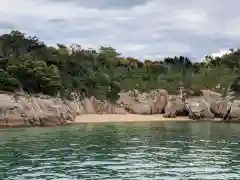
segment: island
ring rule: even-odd
[[[98,50],[92,49],[85,49],[76,43],[68,47],[60,43],[55,46],[49,46],[35,37],[28,36],[20,31],[11,31],[11,33],[0,35],[0,127],[36,126],[46,126],[81,123],[102,122],[156,121],[170,120],[179,121],[205,120],[231,122],[240,120],[240,103],[239,97],[240,88],[239,65],[240,49],[230,49],[230,52],[220,57],[206,56],[205,61],[194,61],[187,57],[180,56],[170,57],[153,61],[149,60],[141,60],[131,57],[124,57],[112,47],[102,47]]]

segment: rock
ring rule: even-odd
[[[189,113],[189,117],[193,119],[201,119],[201,112],[202,110],[200,106],[200,102],[196,102],[192,101],[194,102],[189,101],[191,102],[186,102],[185,104],[185,108]]]
[[[117,95],[119,95],[119,99],[115,102],[120,105],[121,104],[130,105],[131,103],[135,103],[134,102],[132,95],[132,92],[121,92]]]
[[[7,94],[0,94],[0,109],[2,113],[0,114],[0,118],[2,122],[0,122],[1,125],[4,124],[7,126],[30,125],[50,125],[63,124],[67,121],[75,119],[77,111],[75,104],[73,102],[69,102],[66,104],[62,100],[43,95],[37,95],[37,96],[25,94],[11,94],[5,93]]]
[[[130,91],[131,92],[125,92],[119,93],[119,99],[117,100],[117,104],[121,105],[122,104],[125,109],[126,110],[130,113],[137,114],[150,114],[151,112],[151,110],[152,104],[150,103],[154,101],[147,98],[143,96],[145,95],[139,94],[139,93],[135,91],[134,93]]]
[[[225,119],[235,121],[240,121],[240,108],[237,106],[233,106],[235,105],[231,106],[231,107],[228,117]]]
[[[213,120],[214,119],[214,115],[210,110],[210,108],[206,101],[202,101],[204,102],[201,102],[199,107],[200,107],[201,110],[200,115],[202,119],[206,119]]]
[[[230,104],[228,100],[224,99],[223,100],[219,100],[215,102],[212,102],[210,105],[210,109],[213,114],[217,117],[224,118],[228,112],[230,108]]]
[[[221,94],[213,91],[207,90],[201,90],[201,92],[206,102],[209,104],[212,102],[217,102],[215,101],[221,100],[222,96]]]
[[[71,109],[76,112],[77,115],[80,115],[84,113],[83,107],[80,101],[76,102],[78,101],[64,101],[64,104]]]
[[[96,114],[97,113],[93,103],[94,98],[92,96],[89,100],[89,98],[85,98],[83,101],[84,113],[87,114]]]
[[[15,100],[13,96],[14,95],[4,94],[0,94],[0,116],[4,116],[5,117],[9,115],[9,113],[15,109],[22,109],[22,106],[16,101]]]
[[[184,104],[180,96],[175,96],[171,95],[173,96],[169,96],[168,101],[168,103],[165,109],[164,117],[172,117],[170,118],[176,117],[177,114],[179,114],[183,113],[184,109]]]
[[[186,93],[182,90],[179,95],[171,95],[169,96],[167,91],[163,89],[158,89],[148,92],[141,93],[137,90],[126,92],[119,92],[119,98],[115,105],[106,100],[98,100],[94,97],[86,98],[81,101],[77,92],[71,101],[67,100],[62,100],[57,97],[52,97],[41,94],[35,95],[23,94],[25,93],[18,94],[1,92],[0,97],[0,125],[4,126],[39,125],[43,126],[46,125],[51,125],[64,124],[74,120],[79,115],[84,114],[130,114],[128,113],[145,115],[152,114],[159,114],[164,113],[164,117],[170,117],[172,118],[187,112],[192,119],[209,119],[213,120],[215,116],[225,120],[240,120],[240,101],[233,98],[226,97],[224,100],[220,94],[209,90],[202,90],[202,97],[188,97]]]
[[[226,113],[225,114],[224,120],[235,121],[240,121],[240,101],[238,100],[236,100],[232,102],[229,106],[230,106],[228,112]]]
[[[113,105],[109,102],[106,100],[105,99],[103,103],[104,103],[103,107],[104,105],[103,110],[104,108],[104,113],[109,114],[115,114],[115,109],[114,105]]]
[[[208,119],[212,119],[214,118],[214,114],[210,111],[210,106],[207,102],[203,96],[201,98],[201,96],[199,97],[191,97],[187,99],[186,98],[185,105],[185,110],[189,113],[189,117],[193,119],[202,119],[200,120]]]
[[[165,109],[168,103],[168,92],[166,90],[162,89],[163,90],[158,90],[156,94],[155,95],[155,99],[152,105],[151,104],[152,108],[152,114],[159,114],[163,113],[163,112]]]
[[[233,97],[228,96],[224,99],[223,99],[221,94],[213,91],[207,90],[203,90],[201,91],[206,102],[206,104],[208,104],[210,110],[214,115],[214,117],[222,118],[226,118],[227,115],[230,109],[230,99],[231,101]]]
[[[129,114],[125,109],[124,107],[117,105],[115,105],[114,108],[114,113],[117,114]]]
[[[149,104],[144,104],[137,103],[133,104],[132,104],[130,108],[132,113],[137,114],[141,114],[146,115],[151,113],[151,106],[147,105]]]

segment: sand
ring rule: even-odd
[[[193,121],[193,120],[186,116],[173,118],[164,118],[163,115],[144,115],[126,114],[87,114],[83,114],[85,115],[77,116],[74,122],[72,122],[73,124],[90,123],[102,123],[121,122],[138,122],[163,121]]]

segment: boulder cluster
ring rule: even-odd
[[[235,98],[236,97],[230,96],[224,97],[219,93],[209,90],[201,90],[202,95],[195,97],[187,97],[187,91],[181,90],[179,95],[169,95],[167,91],[163,89],[157,89],[151,91],[148,93],[139,93],[137,90],[128,92],[120,92],[120,97],[117,103],[122,105],[129,113],[140,114],[162,114],[166,117],[173,118],[177,116],[188,116],[193,119],[206,120],[213,120],[217,119],[224,120],[232,120],[230,121],[240,120],[240,101]]]
[[[203,120],[208,119],[213,120],[217,118],[225,121],[232,120],[240,120],[240,102],[234,98],[229,96],[223,98],[221,94],[208,90],[202,90],[202,96],[194,97],[188,97],[186,91],[181,91],[179,95],[169,95],[167,91],[163,89],[158,89],[147,92],[141,93],[137,90],[119,93],[119,98],[114,105],[106,100],[98,100],[94,97],[86,98],[81,98],[77,95],[72,101],[55,98],[40,94],[41,95],[35,95],[1,92],[0,95],[0,126],[15,126],[38,125],[52,125],[63,124],[74,121],[75,117],[82,114],[140,114],[144,115],[155,114],[161,114],[165,117],[173,118],[177,116],[188,116],[194,119],[199,119]]]
[[[64,124],[69,121],[73,121],[77,115],[76,111],[73,107],[75,102],[66,101],[66,102],[60,99],[42,95],[34,95],[10,93],[2,92],[0,95],[0,126],[18,126],[41,125],[51,125]]]

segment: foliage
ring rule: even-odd
[[[58,68],[54,65],[50,65],[48,66],[46,62],[35,59],[31,56],[27,55],[24,55],[18,58],[9,58],[9,61],[6,68],[10,75],[18,80],[22,85],[24,90],[31,92],[41,92],[50,94],[54,95],[57,91],[57,90],[61,88],[61,81],[59,72]]]
[[[229,86],[234,91],[239,91],[235,78],[237,77],[240,71],[240,49],[231,50],[231,53],[223,55],[222,57],[215,57],[207,56],[204,62],[193,62],[187,57],[180,56],[178,57],[167,57],[162,60],[157,60],[153,61],[147,60],[141,61],[131,57],[124,57],[112,47],[105,47],[101,46],[99,50],[89,49],[83,49],[80,45],[74,44],[69,47],[62,44],[58,44],[54,47],[47,46],[36,37],[27,37],[24,33],[17,31],[13,31],[0,37],[0,89],[11,91],[17,89],[21,89],[33,93],[41,92],[46,94],[55,95],[60,92],[61,96],[67,96],[73,92],[84,92],[86,96],[95,96],[99,99],[107,99],[112,101],[116,100],[118,92],[122,90],[131,90],[136,88],[140,91],[149,91],[156,88],[165,88],[171,93],[177,93],[180,87],[191,90],[194,94],[198,94],[201,89],[211,89],[224,93]],[[233,81],[236,83],[230,86]]]
[[[8,73],[9,72],[7,72],[2,69],[0,69],[0,89],[3,90],[9,91],[13,91],[17,89],[21,89],[21,85],[19,81],[15,78],[11,77]]]

